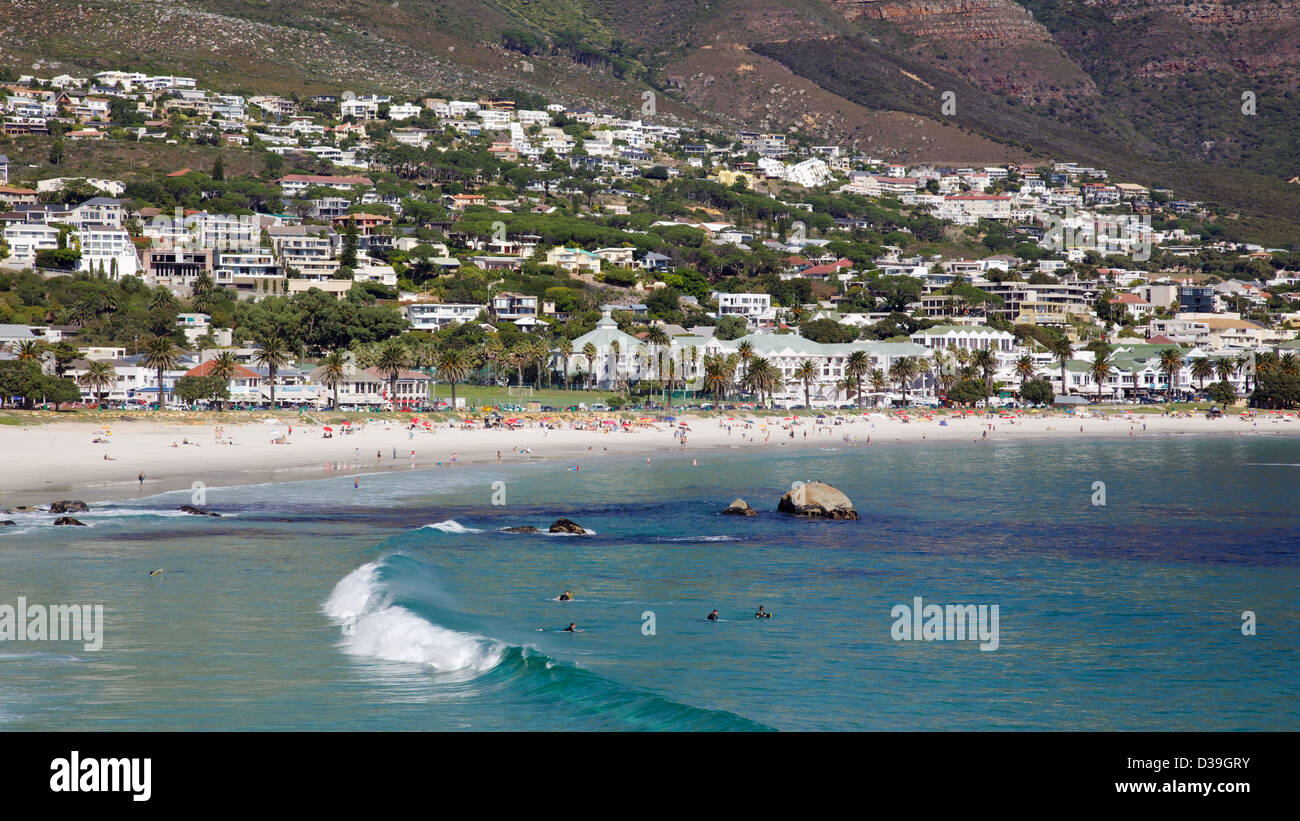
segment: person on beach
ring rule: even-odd
[[[143,483],[145,479],[145,475],[141,471],[138,476],[138,480],[140,489],[144,488],[143,487]]]
[[[382,451],[378,450],[376,455],[378,463],[382,461]]]
[[[354,489],[358,489],[359,487],[359,476],[355,477],[354,478]]]

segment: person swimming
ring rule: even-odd
[[[717,609],[714,609],[707,617],[708,620],[713,621],[719,621],[719,614]]]
[[[569,626],[565,628],[563,632],[577,632],[576,623],[571,622]]]
[[[762,605],[759,605],[757,612],[755,614],[755,618],[771,618],[771,614],[770,611],[766,611]]]
[[[571,601],[573,598],[571,592],[566,590],[565,592],[561,594],[558,598],[559,601]]]

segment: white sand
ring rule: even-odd
[[[513,430],[418,430],[412,439],[403,423],[372,423],[355,433],[324,438],[320,426],[294,427],[287,444],[272,444],[272,430],[288,435],[288,424],[225,423],[225,436],[235,444],[216,443],[213,423],[156,422],[145,417],[128,422],[106,415],[112,434],[107,445],[91,442],[102,433],[98,424],[80,422],[0,427],[0,508],[40,504],[63,498],[102,501],[189,487],[196,481],[215,486],[362,474],[387,469],[449,467],[454,453],[457,465],[494,463],[500,450],[502,463],[544,459],[567,465],[603,455],[630,454],[707,456],[722,449],[855,448],[911,442],[983,442],[985,430],[989,441],[1066,439],[1075,437],[1132,440],[1156,436],[1211,434],[1267,435],[1300,433],[1300,420],[1294,415],[1261,414],[1253,421],[1232,415],[1219,419],[1136,414],[1131,417],[1077,418],[1061,414],[1022,417],[1012,421],[981,416],[920,418],[913,414],[908,422],[878,414],[846,416],[843,425],[819,424],[806,416],[793,428],[796,437],[790,439],[788,423],[778,418],[755,418],[747,429],[743,411],[730,423],[715,417],[687,417],[691,427],[684,451],[668,423],[627,431],[600,432],[567,429],[547,430],[536,426]],[[136,477],[142,471],[147,479],[141,492]],[[531,448],[532,454],[516,453],[515,448]]]

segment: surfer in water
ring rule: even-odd
[[[558,598],[559,601],[571,601],[573,598],[571,592],[566,590],[565,592],[561,594]]]
[[[713,621],[719,621],[719,614],[717,609],[714,609],[707,617],[708,620]]]
[[[771,618],[771,614],[770,611],[766,611],[762,605],[759,605],[757,612],[755,614],[755,618]]]
[[[576,623],[571,622],[569,626],[565,628],[563,632],[578,632],[576,627]]]

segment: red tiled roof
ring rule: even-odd
[[[187,371],[185,376],[197,376],[201,377],[210,376],[213,369],[216,365],[216,359],[210,359],[197,366]],[[234,378],[249,379],[247,378],[258,379],[262,378],[257,373],[241,365],[236,365],[234,374]]]

